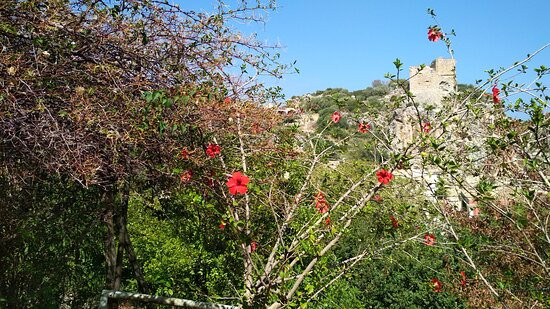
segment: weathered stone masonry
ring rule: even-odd
[[[409,90],[415,97],[415,101],[421,105],[430,104],[434,104],[439,105],[442,101],[444,97],[455,91],[457,83],[456,82],[456,63],[454,59],[450,59],[438,58],[432,62],[432,64],[421,69],[421,66],[411,66],[409,70],[410,77],[409,84]]]

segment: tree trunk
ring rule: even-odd
[[[125,250],[128,255],[128,259],[133,269],[134,275],[137,280],[138,288],[139,293],[147,293],[146,283],[144,279],[143,273],[139,264],[128,232],[127,225],[127,217],[129,198],[129,187],[125,183],[124,188],[121,192],[121,197],[120,232],[120,236],[119,240],[123,245]]]
[[[130,240],[129,235],[126,230],[125,234],[126,240],[126,250],[128,254],[129,261],[132,266],[134,273],[135,276],[137,280],[138,287],[138,291],[141,293],[147,293],[148,291],[145,280],[144,281],[144,276],[134,251],[132,244]]]
[[[113,290],[119,290],[120,288],[122,274],[123,264],[124,250],[125,244],[124,227],[126,223],[124,218],[125,214],[124,209],[121,209],[121,213],[117,214],[117,225],[119,233],[118,238],[118,242],[116,258],[116,264],[114,269],[115,273],[114,283],[113,286]]]
[[[114,218],[115,214],[115,197],[112,191],[107,191],[104,196],[104,200],[106,207],[103,219],[105,223],[107,229],[104,244],[104,252],[106,263],[107,271],[106,282],[106,286],[110,289],[114,289],[115,281],[116,252],[115,239],[115,222]]]
[[[106,285],[109,290],[119,290],[121,286],[124,255],[126,253],[136,279],[137,279],[138,289],[139,293],[147,293],[147,288],[143,273],[139,264],[131,242],[127,227],[127,223],[129,196],[129,185],[125,182],[119,190],[120,194],[120,203],[116,204],[116,193],[110,191],[105,193],[105,201],[106,209],[104,219],[107,229],[105,240],[105,254],[107,269]],[[117,246],[115,234],[118,230],[118,244]]]

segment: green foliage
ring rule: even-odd
[[[220,216],[213,205],[194,191],[185,190],[169,198],[161,198],[153,197],[150,202],[146,198],[149,194],[136,195],[131,199],[129,211],[129,228],[136,252],[142,264],[146,281],[150,284],[154,294],[199,300],[212,300],[204,297],[217,297],[233,295],[235,287],[241,287],[241,275],[235,271],[242,269],[237,244],[226,234],[231,233],[231,227],[219,230]],[[135,281],[129,280],[125,289],[136,290]]]
[[[406,248],[403,252],[399,250],[365,262],[352,272],[347,281],[361,292],[358,298],[363,305],[359,308],[465,308],[465,303],[449,290],[449,285],[460,283],[456,278],[452,278],[450,283],[444,283],[442,293],[435,293],[430,279],[436,277],[443,282],[447,279],[442,276],[445,264],[438,252],[425,251],[420,243]]]
[[[460,264],[453,251],[435,247],[428,247],[419,241],[412,241],[397,247],[386,250],[378,251],[382,247],[398,239],[402,235],[410,235],[418,231],[418,223],[424,221],[424,214],[418,206],[422,204],[421,200],[414,201],[410,197],[397,200],[388,198],[392,196],[404,196],[408,193],[412,196],[418,196],[418,192],[407,192],[407,188],[401,188],[396,182],[394,189],[382,194],[381,202],[371,201],[346,233],[343,240],[330,257],[325,259],[308,284],[314,286],[310,289],[315,291],[332,279],[334,269],[338,274],[342,266],[341,262],[353,258],[365,250],[372,253],[352,269],[347,271],[335,284],[322,293],[314,302],[303,306],[307,308],[410,308],[466,308],[465,301],[455,292],[460,284]],[[346,187],[346,179],[337,177],[330,177],[335,173],[323,175],[323,188],[327,188],[327,197],[332,192],[338,192]],[[431,281],[436,276],[443,284],[443,292],[435,293]],[[348,174],[343,171],[349,168],[358,172],[356,176],[365,173],[360,169],[347,164],[339,167],[341,174]],[[391,225],[390,214],[398,218],[399,226],[396,228]],[[307,286],[302,297],[304,302],[313,293],[307,293]],[[440,242],[447,241],[443,235],[436,233]],[[338,219],[337,213],[332,213],[333,221]]]
[[[90,306],[97,301],[98,292],[103,288],[105,282],[104,259],[102,249],[103,229],[98,191],[91,189],[86,190],[78,184],[53,178],[18,188],[4,179],[0,179],[0,199],[4,205],[9,205],[10,216],[18,219],[10,221],[8,216],[2,216],[2,237],[0,241],[0,298],[5,298],[9,307],[25,307],[58,308],[63,304],[77,308]]]
[[[312,97],[302,97],[294,98],[294,100],[298,100],[300,106],[304,108],[304,110],[321,114],[330,114],[334,111],[337,110],[344,113],[373,113],[378,111],[382,104],[379,98],[389,93],[389,89],[387,85],[382,84],[375,87],[369,87],[365,89],[351,92],[345,89],[339,88],[329,88],[323,91],[316,91]],[[327,122],[319,122],[323,124]]]
[[[325,309],[334,308],[367,308],[364,303],[362,299],[362,292],[359,287],[355,286],[353,282],[347,279],[343,279],[334,283],[326,292],[324,296],[318,302],[304,307],[309,308],[327,308]]]

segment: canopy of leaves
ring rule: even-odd
[[[246,110],[234,100],[222,106],[225,96],[262,102],[266,93],[261,85],[252,81],[253,74],[279,75],[282,68],[268,52],[269,46],[228,30],[225,19],[246,18],[246,11],[265,7],[261,3],[249,8],[245,2],[239,10],[222,11],[213,15],[186,11],[162,1],[112,1],[107,4],[102,1],[82,0],[66,1],[60,0],[50,1],[34,0],[24,1],[8,0],[0,3],[0,78],[2,85],[0,96],[0,136],[1,162],[12,168],[12,176],[23,171],[45,171],[65,174],[86,185],[97,184],[108,186],[129,175],[168,176],[176,151],[183,146],[203,147],[207,133],[220,128],[228,129],[227,119],[237,112],[246,112],[251,118],[266,112]],[[241,73],[240,79],[248,82],[244,85],[227,74],[234,66],[247,66],[251,73]],[[268,127],[270,117],[260,116]]]

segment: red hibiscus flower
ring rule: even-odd
[[[245,175],[241,174],[241,172],[234,172],[231,178],[227,181],[227,185],[231,194],[233,195],[240,194],[246,194],[248,188],[247,187],[248,182],[249,184],[249,179],[250,178]]]
[[[434,290],[434,292],[441,292],[442,287],[442,283],[436,278],[432,278],[431,282],[433,286]]]
[[[336,111],[332,114],[331,118],[333,122],[333,123],[337,123],[339,122],[341,118],[341,114],[337,111]]]
[[[226,225],[226,223],[222,220],[219,225],[219,228],[222,230],[224,230]]]
[[[224,102],[226,104],[227,104],[231,103],[231,98],[227,97],[225,97]]]
[[[327,216],[326,220],[325,218],[325,223],[327,226],[330,225],[331,221],[330,216]]]
[[[393,228],[398,228],[399,224],[397,219],[392,215],[391,214],[390,219],[392,223]]]
[[[498,96],[500,92],[500,91],[496,86],[496,85],[492,88],[492,92],[493,102],[496,104],[500,103],[500,98]]]
[[[253,241],[250,243],[251,253],[255,251],[256,251],[256,250],[258,246],[257,242]]]
[[[216,155],[221,153],[221,147],[218,145],[214,144],[209,144],[206,150],[206,153],[209,157],[214,158]]]
[[[435,236],[432,234],[425,234],[424,238],[425,240],[424,244],[428,246],[433,246],[435,243]]]
[[[192,174],[193,174],[191,170],[185,170],[187,171],[183,171],[180,175],[180,180],[182,183],[186,183],[190,182],[191,178],[192,178]]]
[[[187,149],[188,148],[185,148],[181,150],[180,153],[180,157],[185,160],[187,160],[189,157],[189,153]]]
[[[464,271],[462,271],[460,272],[461,276],[461,286],[464,287],[466,286],[466,276]]]
[[[329,209],[329,205],[325,198],[323,193],[321,192],[319,192],[315,197],[315,202],[316,202],[315,206],[318,211],[322,214],[326,213]]]
[[[375,202],[380,203],[382,199],[380,195],[379,196],[378,194],[374,196],[373,199]]]
[[[367,131],[371,128],[370,124],[366,123],[361,123],[363,122],[359,123],[358,128],[358,132],[363,133],[363,134],[369,132]]]
[[[378,177],[378,181],[383,184],[388,184],[391,180],[393,178],[393,174],[390,172],[384,169],[382,169],[376,172],[376,176]]]
[[[428,39],[433,42],[437,42],[441,37],[442,39],[443,34],[437,26],[433,26],[433,27],[428,28]]]
[[[425,122],[423,125],[423,132],[425,133],[429,133],[431,130],[431,126],[430,122]]]

